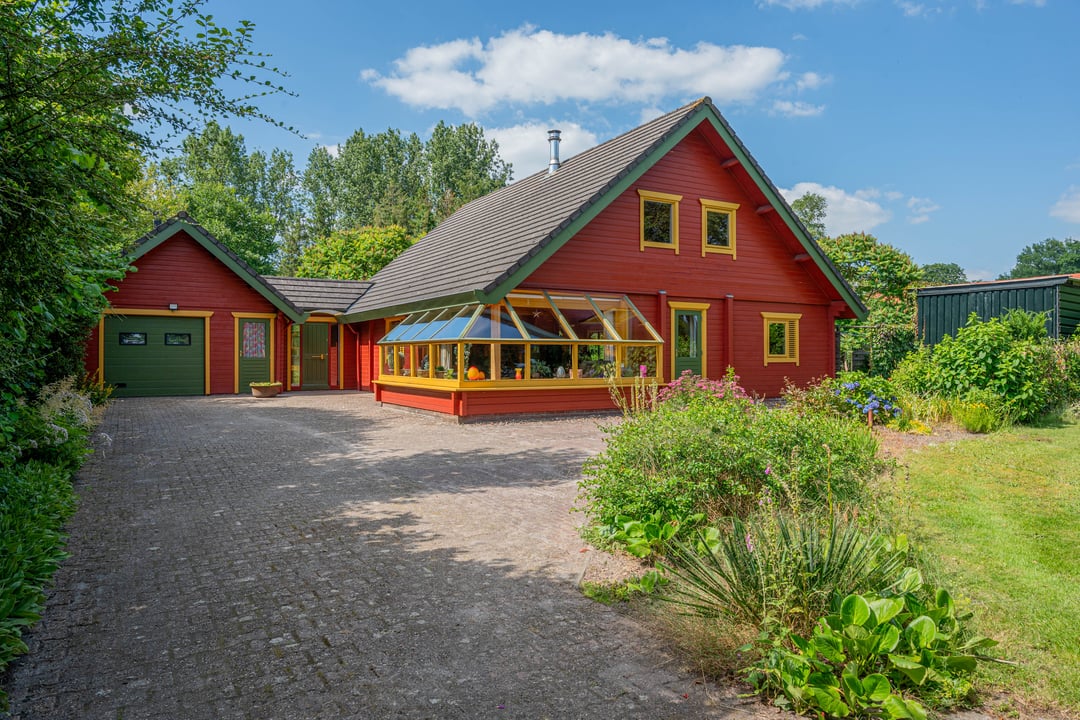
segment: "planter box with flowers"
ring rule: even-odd
[[[282,388],[282,382],[251,382],[250,386],[253,396],[257,398],[271,398],[277,396]]]

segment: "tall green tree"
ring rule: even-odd
[[[512,177],[512,167],[499,157],[497,143],[484,137],[482,128],[474,124],[455,126],[440,122],[425,143],[414,133],[405,135],[394,128],[374,135],[358,130],[340,147],[336,157],[323,147],[311,152],[302,180],[308,203],[310,240],[327,236],[333,231],[365,226],[401,225],[414,237],[422,236],[462,205],[505,185]]]
[[[928,285],[940,285],[968,283],[966,273],[962,267],[955,263],[930,263],[922,266],[922,283]]]
[[[301,277],[365,280],[370,278],[412,244],[406,228],[396,225],[382,227],[369,226],[332,232],[329,237],[316,239],[306,250],[298,269]]]
[[[807,193],[791,203],[791,207],[815,240],[819,242],[826,237],[826,228],[825,224],[828,204],[826,198],[817,193]]]
[[[188,135],[183,141],[179,153],[162,161],[147,171],[144,201],[147,209],[136,235],[146,231],[146,214],[165,218],[183,209],[260,273],[277,271],[279,263],[286,265],[286,272],[294,268],[302,251],[304,233],[301,183],[290,153],[274,149],[268,158],[261,150],[248,153],[243,136],[211,120],[200,133]],[[170,201],[164,206],[151,204],[161,200]],[[155,181],[163,187],[151,187]]]
[[[204,9],[204,0],[71,0],[64,2],[9,0],[0,4],[0,200],[0,443],[4,438],[4,415],[20,395],[31,394],[41,383],[79,371],[85,335],[103,309],[105,280],[119,276],[124,266],[118,247],[119,229],[136,215],[135,181],[139,178],[141,154],[155,151],[162,139],[187,132],[205,116],[236,116],[269,119],[255,104],[260,95],[284,91],[277,82],[281,75],[252,50],[252,23],[242,22],[235,28],[220,27]]]
[[[1011,271],[1000,276],[1000,279],[1022,278],[1049,275],[1068,274],[1080,272],[1080,240],[1068,238],[1062,241],[1055,238],[1049,238],[1044,241],[1027,246],[1017,255],[1016,262]]]
[[[867,318],[861,323],[852,322],[841,325],[842,338],[841,345],[845,350],[868,349],[870,354],[870,372],[887,376],[900,360],[917,346],[914,286],[922,277],[921,269],[908,254],[866,233],[854,233],[831,238],[822,238],[820,245],[846,280],[860,295],[869,311]]]

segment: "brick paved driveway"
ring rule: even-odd
[[[246,398],[134,399],[115,401],[102,428],[113,444],[85,466],[79,481],[80,509],[71,524],[70,558],[58,574],[45,619],[30,638],[31,654],[15,663],[4,682],[11,695],[13,719],[352,718],[653,718],[750,717],[726,691],[698,683],[634,621],[581,596],[574,585],[588,558],[574,528],[582,519],[571,511],[581,462],[603,446],[596,419],[576,419],[463,425],[377,407],[370,395],[290,394],[270,401]]]

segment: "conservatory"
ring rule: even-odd
[[[516,290],[496,304],[471,303],[416,312],[402,318],[387,320],[387,332],[379,342],[379,384],[443,389],[494,389],[593,386],[605,384],[609,378],[662,378],[662,338],[626,296]]]

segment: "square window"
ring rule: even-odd
[[[123,346],[132,346],[147,345],[147,333],[143,332],[121,332],[119,335],[119,344]]]
[[[672,249],[678,254],[679,232],[678,205],[683,196],[643,190],[638,190],[640,201],[640,247],[643,252],[646,247],[660,247]]]
[[[764,366],[773,363],[793,363],[799,366],[799,322],[802,314],[780,313],[762,313],[764,337]]]
[[[673,240],[672,233],[672,215],[673,205],[665,202],[646,200],[644,204],[643,217],[643,230],[646,243],[672,244]]]
[[[191,346],[191,333],[165,333],[164,338],[164,344],[167,346]]]
[[[735,258],[736,238],[735,227],[737,204],[705,199],[701,199],[702,211],[702,258],[708,253],[728,254]]]

